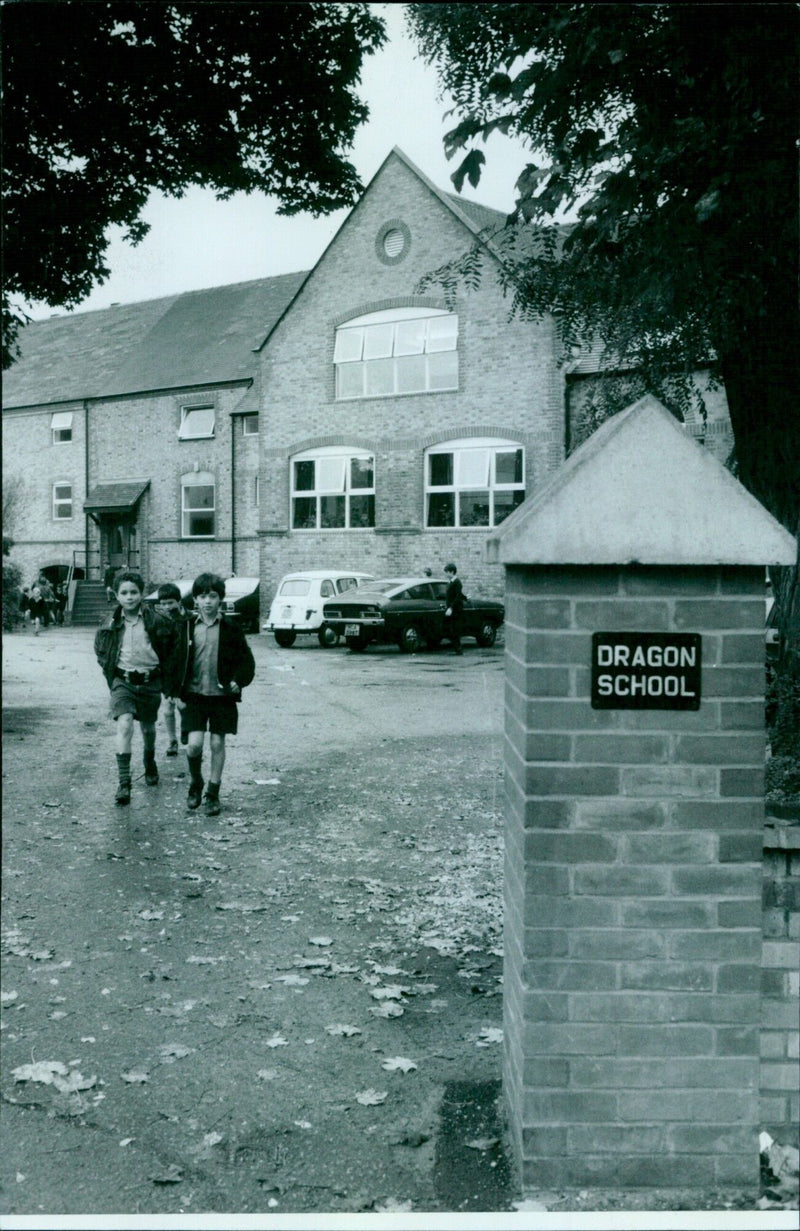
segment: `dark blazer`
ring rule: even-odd
[[[140,609],[148,638],[159,659],[162,675],[162,692],[167,696],[175,696],[179,681],[181,660],[180,655],[180,643],[178,626],[143,603]],[[122,609],[119,604],[96,634],[94,644],[95,653],[110,688],[113,681],[121,649],[124,631],[124,620]]]
[[[446,594],[446,603],[448,608],[452,609],[452,614],[454,619],[458,618],[462,615],[464,604],[464,598],[461,580],[456,575],[449,583]]]
[[[242,690],[253,681],[255,673],[255,661],[245,636],[238,624],[220,615],[220,628],[217,672],[220,685],[227,690],[234,679]],[[187,620],[186,624],[176,625],[180,632],[183,650],[179,697],[186,698],[191,680],[194,652],[194,630],[199,616]],[[241,694],[231,694],[239,701]]]

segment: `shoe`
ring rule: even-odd
[[[177,757],[178,753],[178,744],[176,740],[172,740],[167,748],[165,755],[170,758]]]
[[[196,809],[201,805],[204,782],[201,778],[197,781],[193,781],[190,785],[187,800],[188,807],[191,809]]]
[[[221,806],[219,796],[215,793],[213,795],[207,792],[204,799],[204,808],[206,815],[211,816],[219,815],[221,811]]]
[[[145,771],[145,781],[147,785],[152,786],[158,785],[159,781],[159,774],[157,766],[154,760],[150,761],[145,761],[144,765]]]
[[[125,805],[129,804],[131,797],[131,782],[129,780],[119,782],[115,797],[115,803],[118,805]]]

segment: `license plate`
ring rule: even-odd
[[[361,631],[360,625],[356,624],[345,625],[345,637],[356,637],[360,635]]]

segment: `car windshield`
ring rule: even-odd
[[[362,583],[358,588],[360,593],[376,592],[385,594],[403,584],[397,578],[388,580],[375,582],[371,581]]]
[[[306,578],[289,579],[283,583],[279,592],[281,596],[303,596],[309,593],[311,586],[310,580]]]

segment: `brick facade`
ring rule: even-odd
[[[507,804],[505,1010],[505,1078],[523,1184],[527,1187],[578,1186],[755,1187],[758,1179],[759,1004],[764,749],[763,684],[763,569],[533,568],[507,569],[506,662]],[[702,634],[702,705],[697,711],[592,709],[588,701],[591,632],[623,628],[630,631],[690,631]],[[783,963],[789,955],[777,947],[771,961]]]
[[[441,568],[450,559],[456,560],[467,592],[500,594],[503,570],[484,561],[485,529],[424,529],[424,449],[440,441],[501,436],[525,447],[527,493],[536,489],[563,459],[563,378],[557,365],[557,343],[552,322],[509,321],[509,308],[488,268],[477,291],[457,293],[459,387],[456,391],[336,401],[333,358],[336,325],[380,308],[421,305],[444,308],[444,300],[435,294],[414,295],[419,278],[442,263],[444,254],[459,255],[473,240],[467,227],[403,159],[393,155],[358,204],[263,349],[262,383],[266,392],[262,412],[262,589],[269,598],[282,574],[293,569],[331,564],[361,568],[379,575]],[[289,489],[290,457],[303,450],[335,443],[369,450],[375,457],[375,528],[347,531],[290,530]],[[394,265],[383,262],[376,250],[376,237],[389,221],[407,226],[410,242],[406,257]]]
[[[765,829],[763,895],[763,950],[761,979],[761,1126],[782,1144],[796,1145],[800,1134],[800,1066],[798,1047],[800,1043],[800,873],[800,830],[771,821]]]

